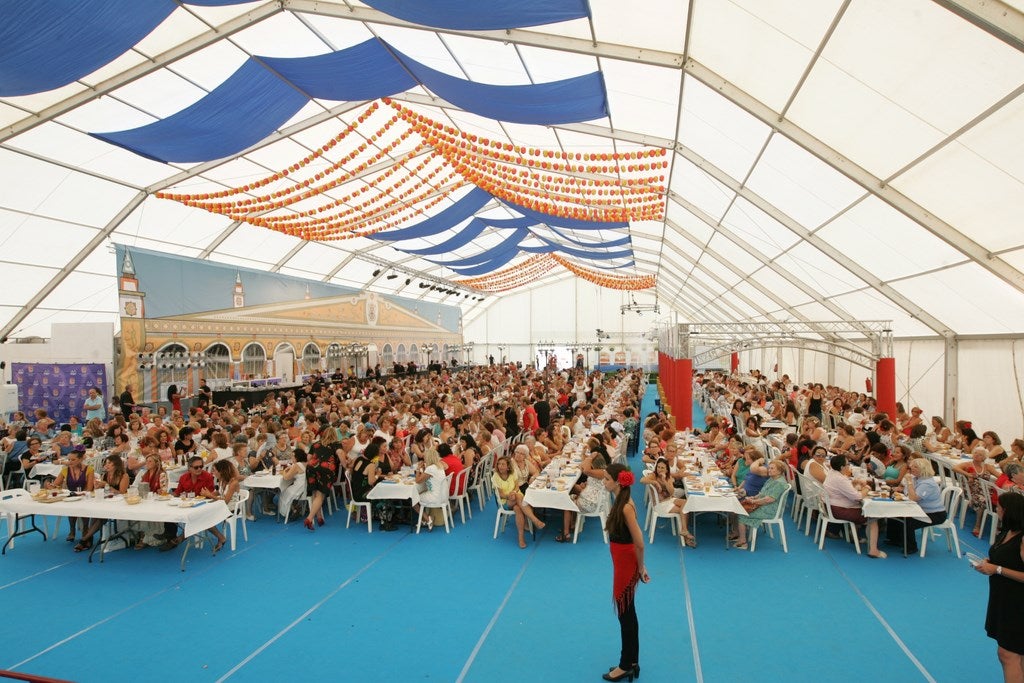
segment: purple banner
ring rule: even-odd
[[[45,409],[50,417],[60,425],[66,423],[72,414],[84,420],[85,411],[83,406],[88,396],[88,389],[95,386],[103,393],[105,405],[109,405],[110,399],[106,394],[106,372],[103,364],[68,364],[12,363],[12,381],[18,388],[19,406],[29,420],[33,421],[32,411],[40,408]]]

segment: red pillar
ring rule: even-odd
[[[735,373],[739,366],[739,356],[738,352],[733,351],[731,355],[730,365],[730,369],[731,373]]]
[[[877,359],[876,366],[877,383],[875,395],[879,411],[887,414],[890,420],[894,420],[896,415],[896,387],[895,358],[885,357]]]
[[[693,379],[693,360],[688,359],[676,359],[675,364],[674,380],[675,386],[675,395],[673,399],[673,411],[676,422],[676,429],[693,429],[693,401],[692,397]]]

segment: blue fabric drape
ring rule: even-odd
[[[428,247],[416,249],[411,249],[396,247],[405,253],[416,255],[434,255],[448,253],[452,252],[468,244],[478,237],[488,227],[486,223],[478,219],[473,219],[458,233],[444,242]]]
[[[126,148],[142,156],[164,162],[199,162],[230,156],[254,144],[276,130],[308,101],[305,97],[251,58],[226,81],[193,105],[166,118],[138,128],[117,132],[91,135]]]
[[[514,254],[520,250],[520,243],[531,234],[528,229],[524,228],[514,231],[500,243],[480,253],[465,257],[449,260],[441,260],[425,259],[432,262],[450,267],[457,266],[471,266],[498,258],[510,252]]]
[[[605,86],[601,73],[597,72],[552,82],[524,85],[510,85],[500,86],[473,82],[454,77],[421,64],[391,48],[395,55],[419,82],[447,101],[476,114],[497,120],[523,124],[550,125],[599,119],[608,116]]]
[[[443,74],[414,61],[375,38],[343,50],[305,58],[252,58],[216,89],[186,109],[160,121],[134,129],[93,135],[147,157],[166,162],[202,162],[238,153],[272,132],[304,105],[307,97],[346,101],[381,98],[422,84],[457,106],[483,116],[521,123],[548,124],[586,120],[606,115],[604,83],[599,72],[555,82],[520,86],[500,86],[470,82]]]
[[[178,7],[173,0],[47,0],[3,0],[0,27],[0,96],[8,97],[47,91],[66,85],[92,72],[114,60],[147,35]]]
[[[415,87],[419,84],[396,59],[382,41],[374,38],[362,43],[327,54],[296,58],[278,58],[260,57],[261,61],[312,98],[345,101],[370,100],[396,94]]]
[[[546,125],[597,119],[607,116],[606,95],[603,80],[599,72],[553,82],[513,86],[503,86],[467,81],[430,68],[405,55],[385,42],[374,38],[354,46],[328,54],[297,58],[259,58],[270,68],[311,97],[338,101],[372,99],[394,95],[422,84],[449,102],[474,113],[494,119],[520,123]]]
[[[420,25],[463,30],[484,30],[514,28],[555,23],[589,16],[589,10],[586,0],[383,0],[363,0],[367,5],[388,14]]]
[[[412,226],[384,231],[373,235],[374,239],[385,241],[394,241],[426,237],[443,232],[471,217],[477,211],[484,207],[493,197],[485,190],[478,188],[474,189],[443,211]]]

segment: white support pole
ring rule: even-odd
[[[944,362],[944,392],[943,417],[948,425],[952,425],[957,418],[958,374],[958,351],[959,343],[956,337],[950,336],[945,339]]]

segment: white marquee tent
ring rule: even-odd
[[[462,306],[466,339],[475,341],[478,362],[502,343],[511,359],[531,360],[539,341],[590,342],[599,328],[623,345],[643,343],[643,332],[675,322],[892,320],[899,399],[934,414],[965,416],[1008,439],[1024,433],[1020,337],[1024,324],[1024,38],[1021,0],[653,0],[642,3],[590,0],[583,17],[510,29],[428,26],[353,0],[258,0],[246,3],[179,2],[155,28],[95,70],[53,87],[0,97],[0,338],[47,337],[54,322],[117,322],[117,289],[111,242]],[[338,241],[310,241],[155,196],[157,192],[211,193],[248,183],[296,163],[354,122],[369,102],[310,98],[267,136],[226,157],[201,161],[154,161],[91,134],[136,128],[174,116],[215,90],[250,59],[307,57],[337,51],[377,38],[421,65],[466,82],[508,86],[544,83],[599,72],[607,98],[604,118],[540,125],[502,121],[468,111],[421,84],[393,95],[395,103],[460,131],[511,145],[574,153],[627,154],[646,147],[667,150],[661,217],[587,235],[607,241],[626,235],[633,255],[616,273],[657,276],[657,287],[628,294],[596,286],[563,269],[553,270],[514,290],[486,296],[461,288],[425,291],[414,277],[387,280],[380,266],[392,264],[407,275],[459,280],[445,263],[409,252],[444,243],[454,231],[402,243],[401,248],[364,236]],[[783,370],[796,379],[861,388],[868,371],[811,349],[744,350],[740,367]],[[502,234],[490,227],[448,255],[448,264],[500,245]],[[364,173],[331,190],[327,196],[343,200],[375,178]],[[383,174],[411,149],[411,142],[385,153],[369,172]],[[512,217],[507,207],[489,202],[476,215]],[[455,192],[424,211],[436,215],[458,199]],[[660,313],[621,313],[620,306],[659,306]],[[0,88],[15,68],[0,61]],[[341,145],[312,166],[342,157]],[[522,245],[529,246],[554,233],[537,233]],[[505,268],[530,258],[522,250]],[[0,13],[30,6],[15,1]]]

